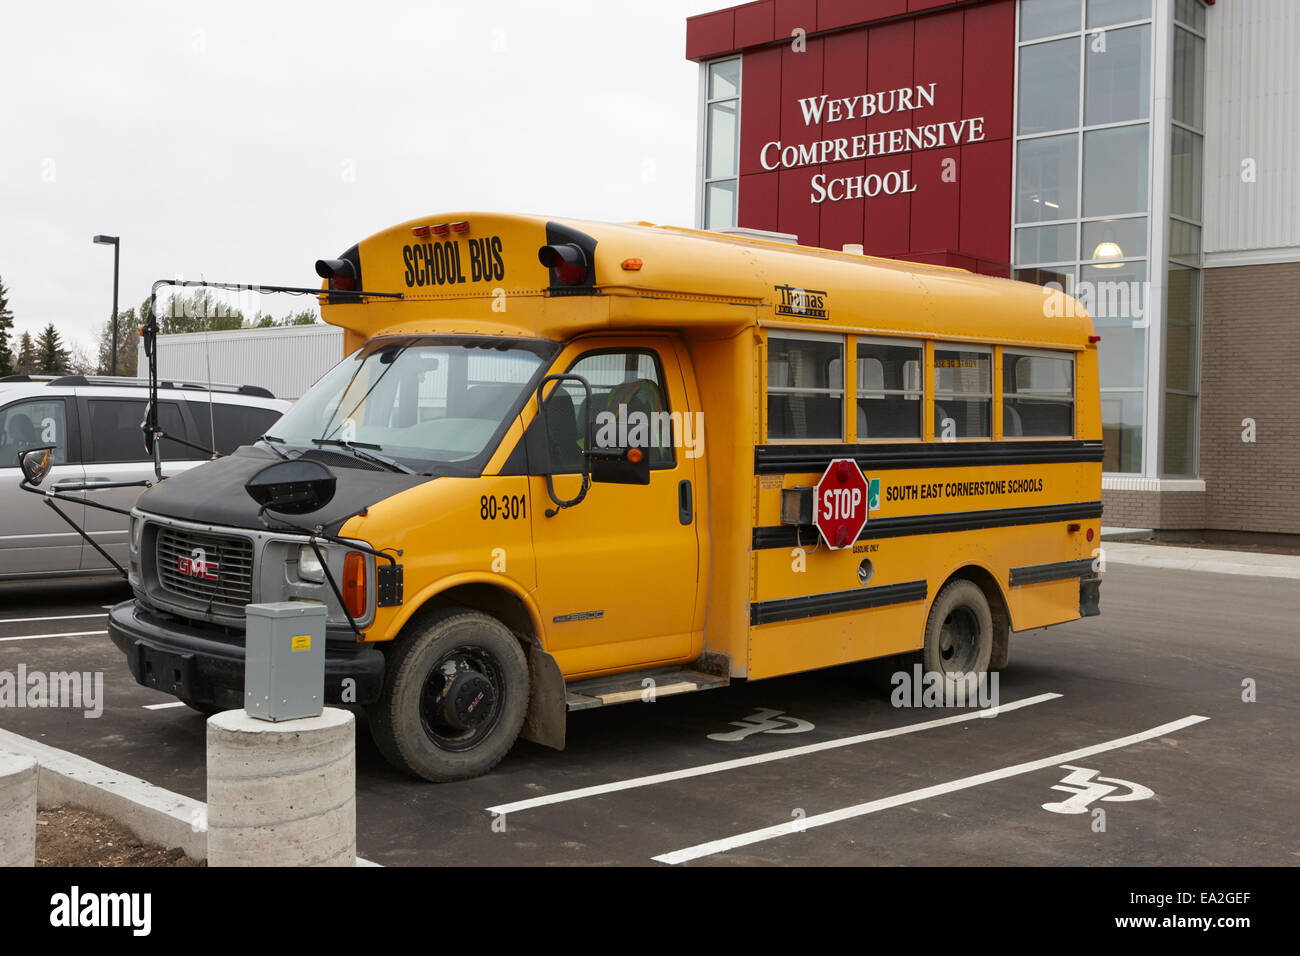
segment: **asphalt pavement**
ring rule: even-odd
[[[494,772],[476,780],[438,786],[409,778],[386,766],[368,737],[362,714],[358,726],[358,853],[384,865],[735,865],[762,864],[1294,865],[1300,861],[1300,821],[1293,809],[1300,778],[1295,731],[1300,722],[1300,581],[1115,564],[1104,573],[1101,616],[1013,637],[1011,665],[997,681],[999,710],[989,717],[971,709],[892,706],[891,681],[897,661],[873,662],[572,714],[564,753],[521,742]],[[199,800],[204,798],[204,718],[168,696],[136,685],[104,632],[106,609],[129,593],[111,580],[0,584],[0,674],[72,672],[103,675],[102,709],[0,707],[0,726]]]

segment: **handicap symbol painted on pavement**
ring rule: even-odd
[[[1153,790],[1139,784],[1114,778],[1096,776],[1100,771],[1063,764],[1060,769],[1071,771],[1059,784],[1052,785],[1051,789],[1074,794],[1064,801],[1043,804],[1042,808],[1051,812],[1067,814],[1079,814],[1087,812],[1089,805],[1096,801],[1109,802],[1124,802],[1148,799],[1155,795]]]
[[[734,742],[756,733],[783,734],[801,733],[813,730],[814,726],[811,722],[786,715],[780,710],[758,708],[752,715],[740,721],[731,722],[731,726],[741,728],[735,731],[716,733],[707,735],[708,739],[724,742]]]

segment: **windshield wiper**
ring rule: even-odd
[[[285,440],[268,434],[260,436],[258,440],[268,444],[268,445],[282,460],[290,460],[290,456],[286,452],[274,447],[273,443],[286,444]]]
[[[414,475],[418,473],[412,469],[388,457],[365,451],[361,449],[379,449],[383,446],[368,443],[352,442],[344,440],[323,438],[311,439],[315,445],[329,445],[341,447],[348,449],[358,458],[385,466],[394,471]]]

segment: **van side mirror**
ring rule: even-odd
[[[45,446],[25,449],[18,453],[18,462],[24,481],[33,486],[39,486],[54,465],[54,456],[55,446]]]

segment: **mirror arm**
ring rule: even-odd
[[[593,443],[590,416],[585,416],[582,454],[582,483],[576,498],[567,500],[559,499],[554,488],[553,474],[548,470],[545,476],[548,495],[556,507],[546,509],[545,513],[548,518],[557,515],[559,511],[580,504],[589,492],[591,483],[591,470],[588,456]],[[572,373],[560,373],[545,376],[538,385],[535,392],[538,406],[538,416],[541,420],[544,432],[547,437],[547,446],[549,451],[549,429],[543,399],[542,392],[548,382],[569,379],[575,380],[583,386],[586,395],[584,409],[589,408],[592,400],[591,385],[585,377]]]
[[[37,491],[38,494],[43,494],[47,505],[51,508],[88,543],[116,568],[123,578],[129,580],[128,572],[110,555],[84,530],[80,527],[61,509],[51,499],[62,496],[54,494],[48,494]],[[81,503],[81,499],[62,499]],[[109,510],[117,511],[121,509],[110,508]],[[129,515],[131,512],[122,512]],[[35,491],[37,489],[26,489]]]

